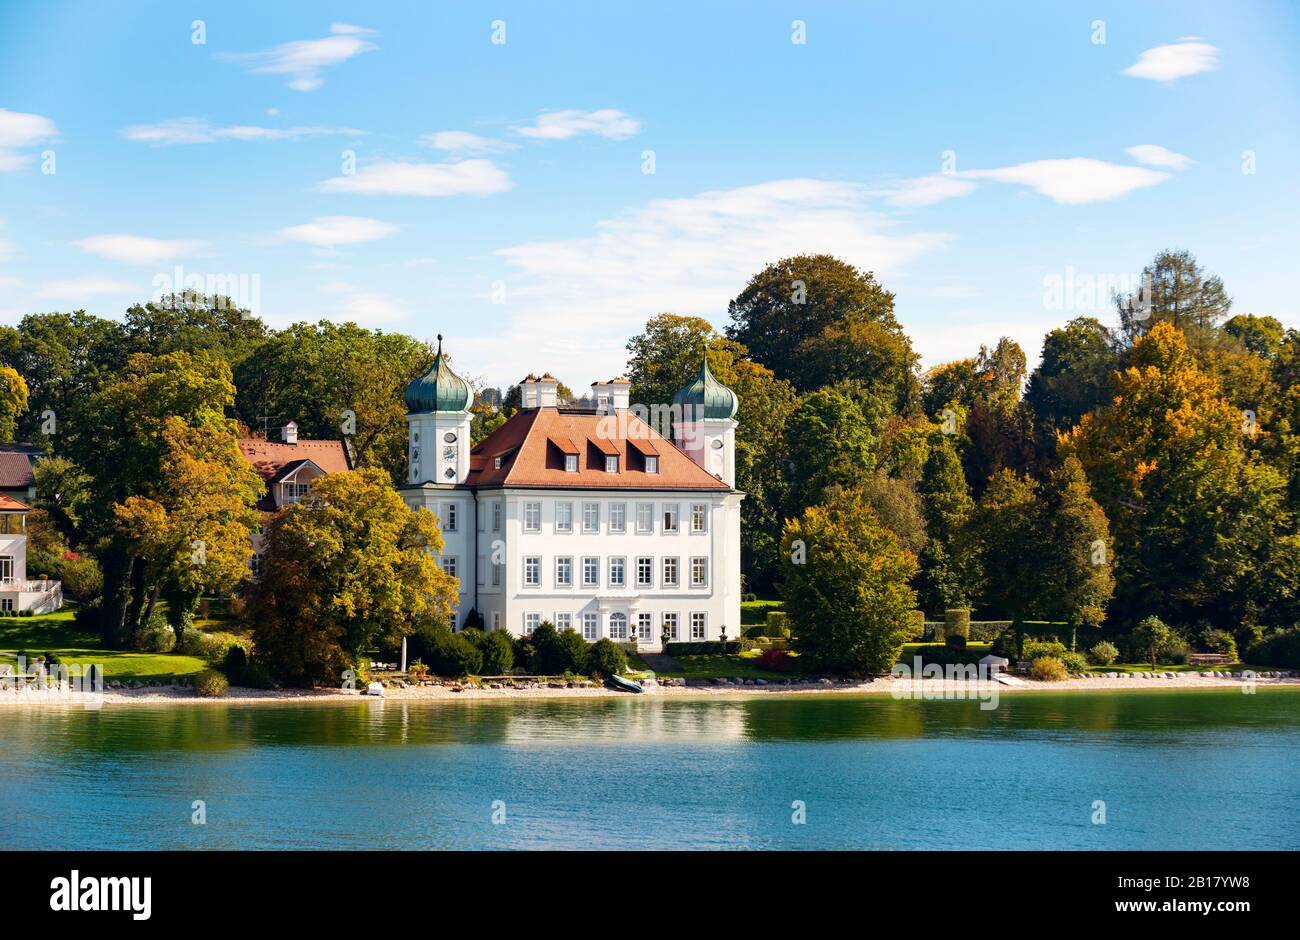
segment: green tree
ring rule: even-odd
[[[935,611],[969,606],[971,599],[968,585],[969,573],[963,571],[958,546],[958,538],[972,511],[973,504],[958,455],[947,435],[939,434],[931,445],[919,486],[926,528],[930,538],[919,558],[918,588],[923,609]]]
[[[1057,434],[1070,430],[1083,415],[1112,399],[1112,377],[1119,364],[1114,338],[1109,329],[1090,316],[1072,319],[1065,327],[1052,330],[1045,336],[1040,363],[1029,378],[1026,400],[1034,414],[1040,443],[1048,452],[1054,451]]]
[[[849,674],[886,673],[897,661],[909,632],[908,612],[916,607],[916,595],[908,583],[916,572],[916,559],[882,523],[861,491],[845,490],[787,523],[781,544],[784,558],[782,593],[793,628],[795,649],[824,671]]]
[[[823,389],[808,394],[800,402],[787,424],[787,443],[791,462],[792,494],[794,505],[800,510],[820,502],[832,487],[851,488],[861,486],[874,470],[876,461],[876,439],[862,410],[854,400],[838,391]]]
[[[777,377],[789,381],[802,393],[841,379],[858,379],[888,392],[887,396],[898,409],[915,395],[916,380],[912,369],[917,359],[894,315],[894,296],[877,282],[874,276],[827,254],[789,257],[770,265],[753,277],[742,292],[729,304],[731,322],[726,335],[746,346],[751,357],[772,369]]]
[[[1143,270],[1139,289],[1114,297],[1122,333],[1129,342],[1134,342],[1158,323],[1167,323],[1181,331],[1203,333],[1209,331],[1228,314],[1232,303],[1219,276],[1208,275],[1191,253],[1185,250],[1166,250],[1159,253]]]
[[[1082,466],[1076,458],[1068,457],[1050,476],[1044,488],[1044,500],[1050,535],[1041,547],[1040,559],[1043,566],[1049,617],[1066,621],[1071,627],[1071,649],[1076,649],[1078,627],[1099,627],[1105,620],[1106,606],[1114,590],[1109,526],[1104,511],[1092,497]]]
[[[1224,323],[1222,328],[1225,333],[1237,339],[1251,352],[1268,360],[1274,360],[1280,354],[1286,331],[1282,323],[1273,316],[1257,316],[1253,314],[1239,314],[1232,317]]]
[[[1173,631],[1158,617],[1153,615],[1145,618],[1137,624],[1132,633],[1131,637],[1135,653],[1142,652],[1149,660],[1154,670],[1157,666],[1159,655],[1174,637]]]
[[[55,456],[38,459],[33,468],[36,490],[35,507],[47,511],[52,522],[67,541],[75,547],[82,543],[81,514],[83,507],[90,501],[92,480],[77,464],[64,457]]]
[[[0,365],[0,441],[12,441],[19,425],[19,421],[28,410],[29,390],[27,384],[22,375],[11,367]]]
[[[261,576],[248,595],[247,614],[259,656],[282,681],[296,685],[337,682],[343,669],[353,668],[363,652],[376,647],[394,648],[422,622],[450,619],[459,581],[443,571],[435,556],[442,551],[443,542],[435,515],[424,510],[409,510],[382,470],[364,468],[317,479],[310,497],[279,512],[268,527]]]
[[[261,346],[269,332],[263,322],[229,296],[207,295],[188,290],[162,296],[145,304],[137,304],[126,310],[125,327],[130,351],[160,355],[172,352],[207,353],[225,360],[234,369]]]

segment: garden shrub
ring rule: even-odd
[[[1014,629],[1008,629],[997,635],[991,645],[990,650],[992,654],[1004,657],[1014,662],[1021,657],[1017,648],[1017,637]]]
[[[225,695],[229,687],[229,683],[225,675],[213,669],[206,669],[198,674],[194,679],[194,687],[198,695],[205,697],[220,697]]]
[[[766,615],[765,632],[759,635],[777,638],[789,638],[791,633],[788,622],[788,614],[783,611],[769,611]]]
[[[103,578],[101,570],[95,559],[83,554],[70,558],[64,558],[59,572],[64,593],[78,600],[88,599],[99,596],[103,586]]]
[[[589,667],[592,672],[607,676],[624,673],[627,669],[627,661],[625,653],[617,645],[607,638],[601,638],[591,645],[589,652]]]
[[[1187,642],[1177,635],[1173,635],[1160,646],[1159,657],[1160,661],[1171,664],[1186,664],[1189,660],[1191,650]]]
[[[665,644],[664,651],[670,655],[676,656],[715,655],[725,653],[734,653],[739,652],[739,641],[728,641],[725,646],[719,641],[684,641]]]
[[[476,645],[462,634],[445,630],[434,636],[428,658],[429,665],[438,675],[453,678],[480,673],[484,657]]]
[[[1088,663],[1086,656],[1084,654],[1074,651],[1065,651],[1059,658],[1063,665],[1069,673],[1082,673],[1087,671]]]
[[[1114,644],[1104,640],[1094,645],[1089,653],[1092,662],[1101,666],[1109,666],[1114,664],[1119,658],[1119,651]]]
[[[567,628],[553,632],[542,641],[535,640],[534,665],[534,674],[547,675],[561,675],[565,673],[586,674],[590,669],[590,645],[581,635],[571,628]]]
[[[165,621],[160,614],[156,613],[150,620],[138,633],[135,646],[142,651],[157,653],[168,653],[174,651],[176,644],[176,633]]]
[[[907,638],[908,642],[918,642],[923,639],[926,629],[925,612],[920,610],[914,610],[909,613],[909,628],[907,632]]]
[[[761,624],[749,627],[745,630],[742,636],[746,638],[756,639],[764,637],[768,635],[767,630],[769,628]]]
[[[763,651],[755,660],[756,665],[760,668],[771,671],[784,673],[793,672],[797,664],[795,658],[784,649],[770,648]]]
[[[1066,667],[1060,659],[1052,656],[1042,656],[1032,661],[1029,670],[1029,677],[1034,680],[1047,682],[1062,681],[1068,678]]]
[[[1253,664],[1285,668],[1300,668],[1300,626],[1294,626],[1287,629],[1275,631],[1265,636],[1247,650],[1247,661]]]
[[[945,610],[944,618],[944,632],[945,638],[952,636],[960,636],[968,639],[970,630],[970,610],[966,608],[952,608]]]
[[[1249,658],[1249,651],[1264,639],[1264,629],[1258,625],[1243,623],[1234,633],[1235,642],[1240,656]]]
[[[495,630],[484,635],[481,649],[483,660],[483,674],[488,675],[506,675],[512,671],[514,665],[515,649],[514,638],[505,630]]]
[[[1058,641],[1031,640],[1024,643],[1023,658],[1031,661],[1039,658],[1050,657],[1060,659],[1067,650],[1065,646]]]

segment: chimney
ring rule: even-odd
[[[282,427],[282,439],[283,443],[291,445],[296,445],[298,437],[298,426],[294,421],[290,420]]]
[[[598,381],[592,383],[592,395],[598,412],[607,414],[628,409],[630,404],[630,383],[624,378],[620,376],[604,382]]]
[[[538,378],[530,376],[521,383],[521,400],[522,408],[528,410],[546,407],[557,407],[558,401],[558,380],[548,374]]]

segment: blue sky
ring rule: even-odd
[[[81,308],[111,318],[182,276],[234,279],[271,325],[331,317],[426,337],[443,332],[461,370],[500,385],[545,368],[576,388],[624,369],[624,343],[657,311],[698,314],[724,326],[727,302],[762,265],[795,252],[828,251],[875,273],[897,296],[897,312],[927,364],[967,354],[1010,334],[1036,359],[1043,332],[1077,314],[1111,315],[1104,283],[1125,283],[1162,247],[1187,247],[1224,279],[1239,312],[1267,313],[1300,327],[1293,268],[1300,230],[1300,5],[1289,3],[830,4],[802,2],[741,4],[115,3],[0,4],[0,322],[32,312]],[[1050,288],[1070,278],[1075,290],[1062,302]]]

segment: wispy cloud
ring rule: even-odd
[[[1035,161],[1002,168],[965,171],[957,175],[970,179],[990,179],[1000,182],[1023,185],[1062,204],[1082,204],[1110,200],[1138,189],[1153,186],[1169,178],[1169,174],[1141,167],[1126,166],[1088,158],[1070,158]]]
[[[1154,47],[1142,52],[1134,64],[1123,70],[1123,74],[1138,78],[1164,82],[1171,82],[1197,73],[1218,69],[1220,61],[1220,49],[1194,37],[1185,37],[1173,43]]]
[[[514,272],[503,277],[509,325],[489,339],[460,341],[484,371],[497,376],[521,376],[541,362],[581,382],[624,369],[626,337],[640,330],[650,312],[666,310],[718,318],[753,273],[774,260],[800,253],[830,252],[885,277],[948,242],[945,233],[903,231],[873,208],[874,194],[858,184],[807,179],[790,179],[654,202],[598,223],[589,236],[514,245],[497,252]]]
[[[323,85],[322,71],[342,63],[362,53],[375,50],[377,46],[365,37],[376,35],[374,30],[349,24],[335,23],[330,28],[331,36],[319,39],[291,41],[261,52],[222,54],[217,57],[246,64],[254,74],[280,74],[289,76],[288,88],[300,91],[314,91]]]
[[[359,136],[366,132],[351,128],[306,126],[277,128],[249,125],[215,125],[204,119],[189,117],[179,117],[151,124],[134,125],[123,130],[121,135],[129,140],[157,145],[202,144],[225,141],[295,140],[307,137],[336,135]]]
[[[936,174],[898,182],[891,185],[882,192],[883,197],[888,204],[901,208],[908,208],[926,206],[952,198],[966,195],[976,188],[975,182],[950,174]]]
[[[510,142],[462,131],[451,130],[433,133],[422,137],[420,142],[430,148],[446,152],[454,158],[486,155],[514,149],[518,146]]]
[[[384,161],[368,165],[355,173],[325,180],[318,186],[322,191],[374,195],[444,196],[465,195],[488,195],[509,190],[513,184],[505,171],[487,159],[472,159],[449,163],[419,163]]]
[[[597,135],[608,139],[621,140],[637,134],[642,128],[638,120],[617,109],[603,109],[594,111],[566,110],[541,113],[533,124],[517,128],[515,133],[528,138],[555,140],[566,139],[583,135]]]
[[[106,234],[75,241],[71,244],[87,253],[118,262],[143,265],[169,261],[203,250],[206,246],[206,242],[194,240],[165,240],[125,234]]]
[[[371,218],[351,216],[324,216],[315,218],[310,222],[280,230],[279,235],[283,238],[320,247],[332,248],[337,246],[363,243],[385,238],[399,230],[396,225]]]
[[[1182,170],[1196,163],[1191,158],[1158,145],[1150,144],[1144,144],[1126,148],[1126,152],[1141,164],[1164,167],[1176,170]]]
[[[0,108],[0,172],[15,172],[28,163],[28,157],[18,150],[56,139],[57,130],[53,121],[41,115],[11,111]]]

